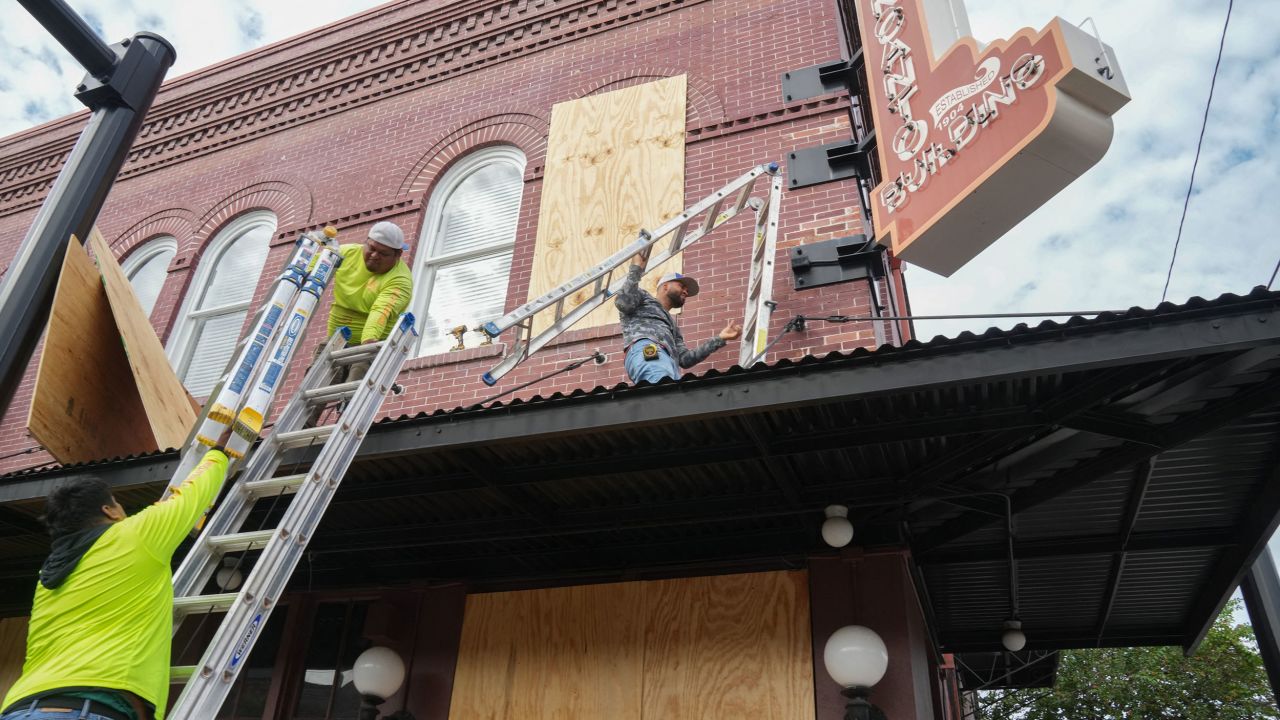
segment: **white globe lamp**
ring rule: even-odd
[[[882,711],[868,700],[870,689],[883,678],[888,666],[888,653],[884,642],[876,632],[864,626],[850,625],[839,628],[831,635],[824,648],[823,658],[828,674],[845,689],[841,692],[848,700],[845,716],[846,720],[882,720],[886,717]]]
[[[1005,649],[1011,652],[1017,652],[1021,650],[1025,647],[1027,640],[1026,636],[1022,629],[1022,623],[1018,620],[1013,619],[1005,621],[1001,641]]]
[[[847,519],[848,513],[848,507],[841,505],[830,505],[825,510],[826,519],[822,525],[821,532],[824,541],[833,548],[841,548],[847,546],[853,539],[854,531],[851,522]]]
[[[389,648],[376,646],[366,650],[357,658],[353,667],[353,681],[357,691],[362,696],[361,718],[371,720],[376,717],[377,712],[376,707],[399,691],[405,676],[405,665],[399,654]]]
[[[243,575],[237,566],[237,558],[231,557],[224,557],[222,565],[215,574],[215,582],[219,589],[225,592],[235,591],[239,588],[243,581]]]

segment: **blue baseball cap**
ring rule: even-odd
[[[671,281],[678,281],[683,285],[689,297],[697,295],[699,291],[699,285],[696,279],[692,277],[683,275],[679,273],[668,273],[660,278],[658,285],[659,287],[664,284]]]

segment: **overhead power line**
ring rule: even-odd
[[[1234,0],[1228,0],[1228,6],[1221,37],[1217,58],[1212,75],[1209,93],[1205,106],[1203,118],[1190,178],[1175,242],[1160,301],[1162,303],[1166,300],[1170,282],[1179,247],[1190,199],[1194,185],[1196,171],[1201,152],[1218,72],[1220,67],[1225,41]]]

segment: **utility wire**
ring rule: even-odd
[[[571,361],[561,368],[479,401],[472,405],[470,409],[479,408],[495,400],[550,378],[578,368],[590,361],[594,361],[598,364],[603,364],[608,357],[597,349],[590,355]]]
[[[36,445],[24,449],[1,456],[0,455],[0,460],[4,460],[19,456],[36,452],[44,449],[44,446],[40,445]]]
[[[1274,283],[1278,273],[1280,273],[1280,260],[1278,260],[1275,268],[1266,286],[1269,291],[1273,283]]]
[[[834,315],[818,317],[814,316],[800,316],[806,321],[820,321],[837,323],[854,322],[905,320],[938,320],[971,319],[1025,318],[1040,317],[1071,317],[1087,315],[1100,315],[1106,313],[1118,313],[1123,311],[1109,310],[1087,310],[1083,311],[1064,311],[1037,313],[996,313],[974,314],[920,315],[868,315],[864,316]]]
[[[1234,0],[1228,0],[1228,7],[1220,41],[1217,58],[1212,75],[1209,93],[1206,104],[1189,183],[1185,198],[1174,247],[1160,301],[1165,302],[1167,295],[1191,196],[1194,185],[1195,176],[1202,147],[1217,77],[1222,57],[1225,41]]]

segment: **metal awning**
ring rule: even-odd
[[[814,555],[835,553],[819,539],[823,506],[849,504],[858,544],[910,546],[931,626],[944,652],[998,652],[1001,625],[1011,612],[1004,496],[1013,508],[1019,608],[1031,651],[1076,647],[1163,644],[1195,645],[1275,527],[1280,501],[1280,292],[1250,294],[987,333],[699,375],[656,385],[627,385],[385,421],[372,431],[312,546],[299,586],[357,586],[464,579],[479,590],[798,566]],[[0,578],[31,577],[43,554],[43,540],[30,533],[41,495],[69,476],[94,473],[135,503],[147,503],[172,468],[173,455],[160,455],[0,477]],[[29,590],[7,581],[0,602],[13,609],[29,599]]]

